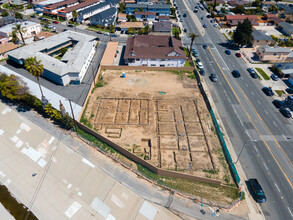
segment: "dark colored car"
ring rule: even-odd
[[[211,18],[211,14],[210,16],[209,14],[205,17],[210,18]]]
[[[208,27],[207,24],[204,24],[203,27],[206,28]]]
[[[228,55],[232,54],[231,53],[231,51],[229,50],[225,50],[225,53]]]
[[[267,87],[265,87],[264,86],[263,91],[267,96],[273,96],[274,94],[274,93],[271,88]]]
[[[205,45],[204,43],[203,48],[206,49],[207,47],[206,43]]]
[[[239,53],[234,54],[237,56],[235,57],[241,57],[241,54]]]
[[[293,94],[293,88],[287,88],[285,91],[289,94]]]
[[[251,76],[251,77],[256,79],[257,77],[258,79],[258,76],[254,69],[253,68],[249,68],[247,69]]]
[[[291,118],[292,116],[289,110],[286,109],[282,107],[281,109],[280,107],[280,111],[283,116],[287,118]]]
[[[255,198],[256,202],[261,203],[267,202],[266,201],[266,197],[264,193],[262,188],[257,179],[249,179],[249,183],[250,183],[253,195]]]
[[[216,74],[214,73],[212,73],[210,77],[212,79],[210,80],[214,82],[218,81],[218,78]]]
[[[233,69],[232,74],[235,78],[239,78],[241,75],[239,71],[238,70],[234,70]]]
[[[272,74],[271,77],[273,81],[278,81],[279,79],[279,78],[276,74]]]
[[[204,20],[205,18],[206,17],[201,17],[201,20]]]
[[[183,17],[186,17],[187,16],[186,12],[184,15],[183,13]]]
[[[284,105],[285,104],[281,101],[279,100],[273,100],[273,102],[272,102],[276,108],[282,108]]]
[[[203,77],[205,74],[205,72],[203,68],[200,68],[200,73]]]
[[[36,16],[34,15],[29,16],[32,18],[36,18]]]
[[[74,27],[74,25],[70,24],[66,25],[69,27]]]

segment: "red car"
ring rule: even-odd
[[[241,53],[236,53],[236,57],[241,57]]]
[[[56,21],[51,22],[57,24],[60,22]]]

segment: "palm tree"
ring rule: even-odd
[[[41,93],[42,97],[44,97],[39,81],[39,77],[43,74],[44,68],[45,67],[41,64],[41,60],[37,60],[36,57],[30,57],[26,59],[24,65],[26,70],[31,74],[37,78],[38,83]]]
[[[12,31],[12,33],[10,35],[11,39],[12,37],[11,41],[16,44],[19,42],[19,39],[17,35],[16,31]]]
[[[21,24],[17,24],[17,22],[13,28],[12,26],[12,30],[19,33],[23,42],[24,45],[25,43],[23,36],[23,33],[27,32],[26,31],[22,26],[21,28]]]
[[[193,44],[195,38],[199,36],[198,35],[194,33],[189,33],[188,37],[191,38],[191,43],[189,51],[189,58],[191,55],[191,51]]]
[[[76,21],[78,16],[78,12],[75,10],[72,11],[72,16],[73,16],[75,23]]]

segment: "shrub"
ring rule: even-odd
[[[73,120],[69,115],[67,112],[62,119],[61,122],[64,128],[68,130],[72,129],[74,125],[74,121]]]

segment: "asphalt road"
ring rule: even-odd
[[[257,178],[260,182],[267,196],[267,202],[261,205],[263,213],[267,219],[293,219],[293,202],[292,195],[293,171],[292,167],[293,155],[292,149],[293,145],[293,137],[292,120],[284,118],[272,104],[272,98],[268,97],[261,91],[262,87],[261,83],[257,80],[251,78],[247,71],[247,67],[242,59],[236,58],[233,50],[231,55],[226,55],[224,52],[226,48],[226,38],[221,34],[217,28],[213,27],[208,18],[201,20],[203,26],[205,22],[208,26],[205,31],[204,37],[197,37],[193,45],[197,48],[200,58],[204,65],[206,73],[204,79],[207,84],[219,113],[234,147],[238,154],[245,143],[245,148],[241,156],[240,161],[248,178]],[[196,3],[190,0],[186,0],[186,5],[180,0],[176,0],[181,15],[187,13],[187,17],[183,19],[183,26],[187,29],[187,33],[195,33],[200,34],[191,18],[192,11]],[[208,78],[211,72],[218,74],[218,82],[212,83]],[[231,73],[234,69],[239,70],[242,76],[237,79],[233,77]],[[206,16],[207,12],[199,9],[198,17]],[[186,45],[190,45],[190,40],[183,37],[183,41]],[[204,43],[208,45],[208,50],[201,47]],[[257,142],[247,141],[248,140],[257,140]]]

